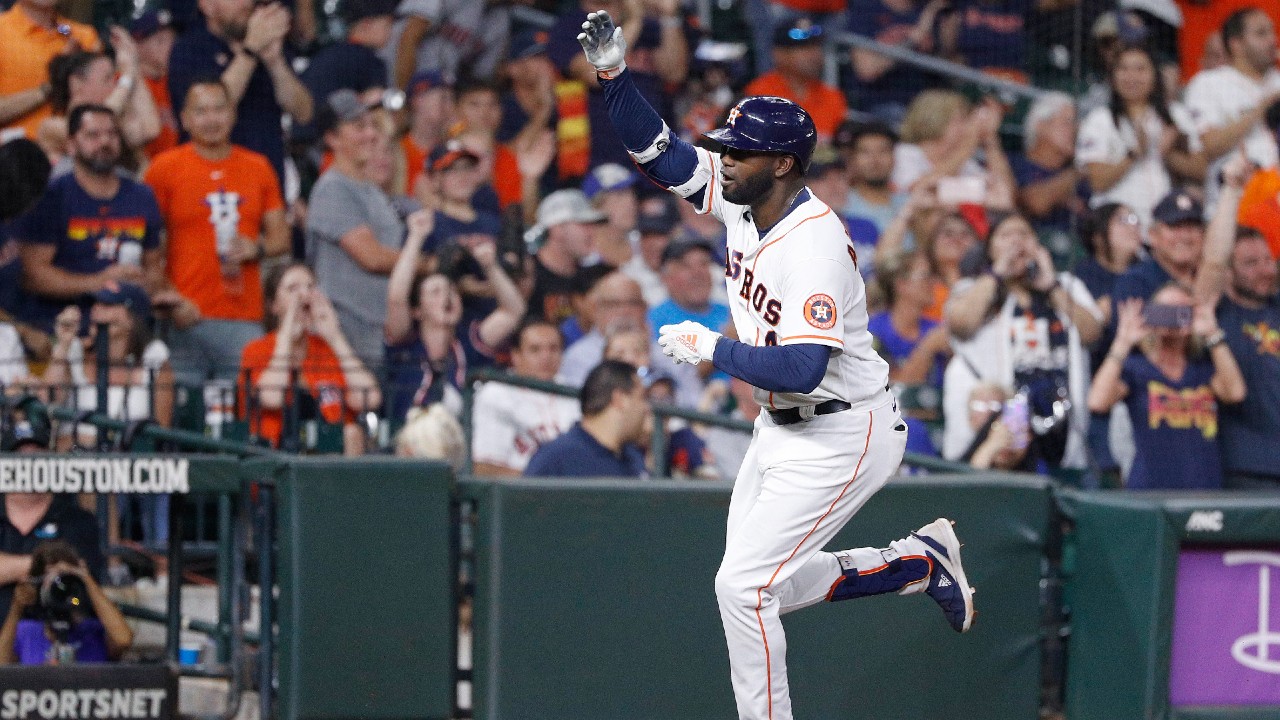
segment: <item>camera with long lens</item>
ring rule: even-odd
[[[72,629],[79,620],[91,613],[91,604],[87,587],[83,579],[73,573],[59,573],[41,584],[36,608],[40,617],[59,643],[65,643]]]

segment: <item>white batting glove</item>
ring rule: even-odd
[[[587,59],[597,70],[598,76],[608,79],[616,78],[626,67],[625,61],[626,43],[621,27],[617,27],[606,11],[588,13],[586,22],[581,25],[583,32],[577,35],[577,39],[583,48]]]
[[[717,342],[722,335],[690,320],[673,325],[665,325],[660,328],[659,345],[665,355],[672,358],[676,363],[687,363],[696,365],[702,361],[712,361]]]

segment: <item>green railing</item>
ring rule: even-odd
[[[215,640],[216,655],[213,661],[198,667],[181,666],[183,675],[224,678],[229,681],[228,700],[223,719],[236,715],[242,692],[248,688],[248,664],[244,661],[243,646],[250,643],[259,646],[259,682],[263,717],[271,716],[274,638],[270,632],[248,638],[243,631],[240,597],[248,597],[243,557],[248,543],[249,524],[258,547],[259,586],[268,589],[260,593],[259,602],[263,628],[271,626],[275,566],[272,557],[274,498],[271,478],[256,478],[256,500],[250,500],[250,482],[241,477],[236,459],[281,457],[274,449],[210,437],[191,431],[163,427],[150,420],[122,421],[98,412],[85,412],[46,404],[34,396],[0,396],[0,407],[7,413],[22,412],[29,421],[52,426],[51,420],[92,425],[111,437],[99,442],[99,448],[135,453],[138,439],[149,439],[161,455],[181,449],[210,453],[210,464],[217,464],[219,455],[236,468],[234,472],[194,474],[191,491],[217,495],[217,541],[215,575],[218,591],[218,618],[215,624],[185,617],[181,611],[185,494],[169,494],[169,541],[166,549],[169,579],[165,612],[124,603],[120,610],[132,618],[166,625],[165,657],[177,666],[180,658],[180,642],[182,631],[195,631]],[[104,549],[108,549],[105,533],[101,538]]]
[[[654,477],[667,477],[669,472],[665,426],[667,418],[678,418],[686,421],[751,434],[753,426],[752,422],[662,403],[652,403],[651,408],[655,419],[650,447],[655,466],[652,470]],[[471,441],[474,432],[473,419],[474,386],[478,383],[495,382],[535,390],[554,395],[577,398],[579,394],[578,388],[518,375],[492,368],[484,368],[468,373],[464,396],[464,406],[462,422],[467,443],[463,473],[472,472]],[[902,460],[905,466],[933,472],[968,474],[974,472],[973,468],[964,463],[953,462],[908,451]]]

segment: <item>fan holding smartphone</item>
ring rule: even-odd
[[[1221,488],[1223,475],[1218,442],[1218,403],[1234,404],[1243,400],[1246,388],[1240,369],[1226,344],[1211,305],[1194,305],[1189,291],[1178,285],[1170,283],[1153,295],[1148,305],[1135,298],[1119,304],[1117,334],[1110,351],[1095,376],[1087,401],[1091,412],[1106,413],[1118,402],[1125,401],[1133,421],[1136,457],[1125,485],[1135,489]]]

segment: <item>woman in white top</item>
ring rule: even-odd
[[[1012,172],[1000,141],[999,130],[1004,110],[993,100],[986,100],[975,108],[963,95],[951,90],[926,90],[917,95],[909,107],[901,128],[901,142],[895,146],[892,183],[898,190],[909,191],[918,183],[931,187],[943,179],[943,185],[938,188],[940,202],[952,205],[971,203],[1012,210],[1014,186]],[[970,188],[964,196],[948,197],[947,184]],[[958,177],[978,181],[969,185],[954,182]],[[977,162],[980,154],[984,163]]]
[[[1096,207],[1106,203],[1121,203],[1133,209],[1145,227],[1150,224],[1152,207],[1178,183],[1203,180],[1206,162],[1199,138],[1188,114],[1182,106],[1168,103],[1151,52],[1140,45],[1121,49],[1110,75],[1111,101],[1108,106],[1096,108],[1086,116],[1079,130],[1075,160],[1088,179],[1092,190],[1091,205]]]
[[[43,379],[53,389],[55,400],[79,411],[97,411],[96,361],[99,323],[106,323],[109,362],[107,404],[106,412],[110,417],[128,421],[150,419],[165,427],[171,423],[173,407],[173,372],[169,360],[169,351],[163,342],[149,338],[146,326],[150,306],[145,293],[140,287],[127,284],[97,292],[91,311],[88,336],[83,342],[77,335],[82,320],[78,306],[69,306],[55,319],[55,343],[50,364]],[[82,424],[75,431],[79,444],[90,447],[97,441],[94,426]],[[73,445],[69,428],[58,440],[58,449],[65,451]]]

